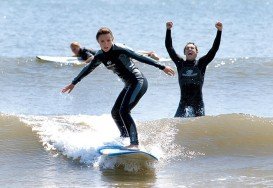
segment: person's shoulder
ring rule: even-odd
[[[200,57],[200,58],[196,60],[195,65],[196,66],[202,69],[202,68],[206,67],[206,61],[204,56]]]
[[[82,46],[81,51],[85,52],[89,50],[84,47],[83,48]]]
[[[104,58],[103,52],[100,48],[100,50],[96,51],[95,55],[93,56],[93,60],[91,61],[98,62],[102,62]]]
[[[103,53],[103,51],[101,49],[97,51],[96,52],[94,56],[96,57],[97,55],[97,57],[102,55]]]
[[[85,54],[89,52],[89,50],[84,47],[82,47],[80,51],[80,54]]]
[[[91,48],[84,48],[84,51],[93,52],[95,52],[98,51]]]
[[[120,50],[133,51],[133,49],[129,47],[124,44],[120,43],[115,43],[113,46],[113,50]]]

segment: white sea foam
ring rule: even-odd
[[[123,165],[124,169],[130,171],[137,171],[142,168],[152,168],[152,165],[141,162],[139,163],[114,158],[112,159],[101,157],[97,150],[99,147],[109,145],[129,145],[129,139],[121,139],[119,136],[119,132],[115,124],[110,115],[93,116],[81,115],[74,115],[72,116],[21,116],[21,121],[32,127],[32,130],[38,134],[43,145],[47,150],[57,152],[57,156],[60,154],[84,164],[97,167],[113,169],[117,166]],[[151,153],[159,158],[163,159],[164,155],[164,151],[162,149],[162,144],[151,141],[149,144],[150,137],[145,136],[145,131],[139,134],[142,139],[140,149]],[[158,138],[153,138],[155,142]]]

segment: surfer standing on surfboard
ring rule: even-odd
[[[63,93],[67,92],[70,93],[78,82],[79,82],[86,76],[90,73],[98,66],[102,63],[110,70],[111,70],[121,78],[125,85],[118,97],[111,112],[112,116],[120,131],[121,137],[130,137],[130,144],[127,148],[138,148],[139,141],[135,122],[131,116],[131,110],[134,108],[146,91],[148,86],[147,80],[140,70],[136,67],[132,59],[151,65],[162,70],[167,74],[171,76],[174,75],[174,70],[170,67],[159,64],[158,62],[152,59],[139,54],[135,52],[127,47],[123,45],[119,45],[114,43],[114,38],[112,33],[109,28],[104,27],[99,29],[96,36],[97,41],[101,48],[95,55],[93,59],[90,64],[86,66],[72,82],[62,90]]]
[[[205,115],[204,103],[203,101],[202,90],[206,68],[209,63],[213,60],[219,48],[221,39],[222,29],[223,27],[221,22],[217,22],[215,25],[218,31],[212,47],[206,55],[197,60],[198,49],[196,45],[192,42],[187,43],[184,49],[184,55],[186,55],[186,60],[179,56],[174,49],[172,44],[171,31],[173,24],[172,22],[167,22],[166,25],[167,29],[166,34],[165,45],[168,52],[171,58],[177,67],[179,83],[181,92],[181,95],[179,105],[175,115],[175,117],[201,116]]]
[[[86,63],[86,64],[91,62],[93,58],[96,53],[96,51],[92,49],[90,49],[82,48],[78,42],[72,42],[70,45],[71,50],[74,54],[75,57],[80,57],[83,61],[84,59],[84,63]]]

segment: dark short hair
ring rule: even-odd
[[[112,36],[113,39],[114,37],[111,30],[110,29],[106,27],[103,27],[99,29],[96,35],[96,37],[97,41],[100,35],[109,34]]]
[[[197,52],[198,52],[198,48],[197,45],[193,42],[189,42],[185,45],[184,49],[184,53],[185,55],[186,47],[190,44],[194,45]]]

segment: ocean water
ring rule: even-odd
[[[268,0],[236,1],[209,0],[205,1],[167,1],[153,0],[127,1],[121,0],[69,1],[1,0],[0,5],[0,90],[1,94],[0,107],[0,187],[228,187],[271,187],[273,183],[273,102],[273,49],[271,45],[273,41],[272,9],[273,2]],[[207,116],[199,118],[177,119],[173,118],[179,99],[179,88],[176,76],[168,77],[161,71],[147,65],[135,63],[148,79],[149,89],[132,113],[137,122],[141,147],[158,157],[159,161],[152,166],[143,166],[132,161],[106,160],[100,157],[96,151],[98,147],[109,144],[115,144],[120,142],[118,131],[110,115],[110,111],[123,85],[116,75],[101,66],[78,84],[71,94],[61,94],[61,89],[75,77],[83,67],[76,65],[43,62],[36,59],[36,55],[71,56],[69,45],[71,41],[78,41],[87,47],[98,48],[95,38],[96,31],[102,26],[109,26],[113,31],[117,42],[124,43],[136,50],[153,50],[163,57],[168,57],[164,44],[165,32],[165,23],[168,19],[174,21],[173,40],[175,49],[181,53],[186,42],[193,41],[199,45],[200,56],[206,53],[211,46],[216,33],[214,22],[221,20],[224,26],[221,45],[216,57],[207,69],[203,92]],[[164,63],[174,67],[172,62]]]

